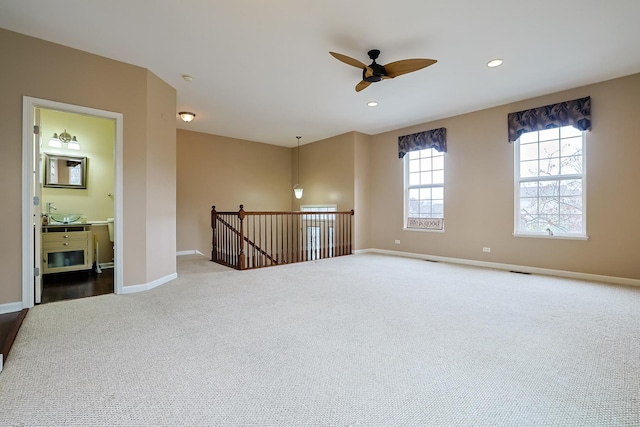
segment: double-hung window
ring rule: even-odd
[[[405,227],[409,229],[431,229],[442,230],[444,222],[444,153],[433,148],[408,152],[405,157],[405,216],[406,220]]]
[[[515,230],[514,235],[535,235],[586,238],[586,226],[585,213],[586,209],[585,154],[584,132],[569,126],[538,131],[523,133],[515,144]]]

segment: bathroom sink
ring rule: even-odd
[[[78,213],[52,213],[48,215],[53,222],[65,224],[73,223],[77,221],[81,218],[82,214]]]

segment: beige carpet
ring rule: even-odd
[[[149,292],[127,295],[109,295],[39,306],[29,311],[0,378],[0,426],[173,426],[178,425],[219,426],[640,426],[640,289],[368,254],[236,273],[198,256],[179,257],[179,278]]]

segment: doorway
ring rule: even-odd
[[[40,301],[43,282],[57,289],[42,302],[87,296],[105,293],[105,281],[112,277],[109,292],[122,293],[122,251],[118,249],[122,244],[122,140],[123,114],[29,97],[23,97],[23,224],[22,230],[23,252],[23,308],[32,307]],[[64,132],[74,142],[73,129],[66,130],[70,118],[83,119],[87,122],[101,122],[111,128],[109,148],[113,161],[110,165],[113,180],[109,190],[101,189],[94,177],[92,185],[88,179],[83,188],[67,184],[43,186],[47,171],[40,170],[44,164],[41,159],[44,151],[66,158],[65,163],[52,163],[47,167],[77,167],[77,158],[86,158],[86,174],[100,174],[99,162],[94,158],[94,170],[92,170],[91,155],[83,156],[82,150],[65,150],[72,147],[59,134]],[[93,278],[100,270],[100,253],[94,250],[101,248],[97,241],[97,234],[105,235],[108,222],[92,205],[111,203],[111,210],[101,212],[113,212],[113,270],[94,282]],[[110,198],[97,203],[91,202],[80,207],[73,207],[73,201],[86,200],[78,195],[87,196],[91,190],[99,192],[101,198]],[[69,211],[88,211],[86,217],[62,219],[54,214]],[[55,126],[41,127],[41,118],[46,115],[58,118],[49,120]],[[63,145],[48,144],[54,132]],[[51,246],[59,240],[66,246],[59,248]],[[61,283],[72,285],[61,293],[60,288]],[[109,245],[102,240],[102,247],[107,250]],[[101,233],[92,232],[102,228],[106,230]]]

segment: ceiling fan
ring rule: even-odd
[[[356,92],[363,90],[372,83],[385,79],[394,78],[400,75],[412,72],[432,65],[438,61],[431,59],[412,59],[402,60],[383,65],[376,63],[376,60],[380,54],[380,50],[375,49],[368,51],[368,55],[373,61],[370,65],[366,65],[358,60],[345,55],[333,52],[328,52],[335,58],[349,65],[362,69],[362,81],[357,84],[355,88]]]

